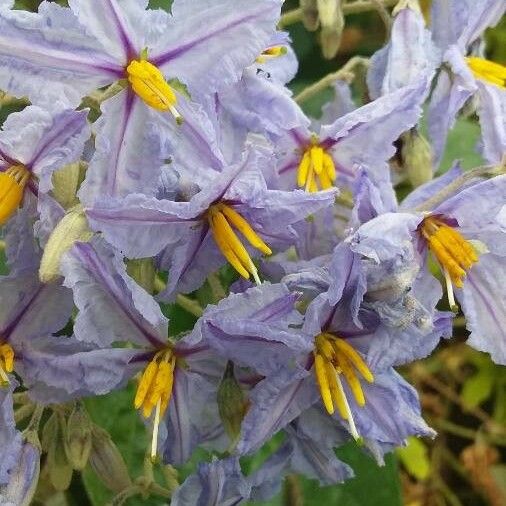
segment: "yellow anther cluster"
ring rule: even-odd
[[[5,386],[9,384],[7,373],[12,373],[14,369],[14,358],[15,356],[13,348],[8,344],[4,343],[5,344],[0,344],[0,386]]]
[[[232,227],[235,227],[254,248],[267,255],[272,255],[271,250],[241,215],[231,207],[223,203],[219,203],[211,206],[208,211],[208,219],[210,227],[217,245],[221,252],[228,261],[240,275],[247,279],[252,275],[256,282],[260,284],[257,270],[247,250]]]
[[[341,417],[352,424],[353,422],[351,411],[341,381],[341,375],[344,377],[358,405],[363,407],[366,401],[360,381],[360,377],[370,383],[374,382],[374,377],[371,371],[358,352],[345,340],[328,333],[323,333],[316,336],[314,354],[315,361],[314,365],[316,377],[324,405],[329,414],[333,414],[336,406]]]
[[[168,407],[171,398],[174,376],[174,370],[176,363],[176,358],[171,349],[157,353],[153,359],[148,365],[144,371],[139,383],[134,402],[136,409],[142,409],[142,413],[145,418],[149,418],[156,407],[159,412],[159,416],[163,416]]]
[[[319,188],[324,189],[331,188],[336,178],[336,171],[333,159],[321,146],[316,144],[311,146],[306,149],[299,164],[297,176],[297,185],[309,192],[316,192]]]
[[[284,46],[272,46],[261,53],[261,55],[256,58],[256,63],[262,64],[271,59],[279,57],[285,55],[287,52],[287,48]]]
[[[6,172],[0,172],[0,226],[4,224],[12,215],[17,210],[21,203],[23,198],[24,189],[30,177],[29,171],[24,167],[20,165],[10,167]]]
[[[429,217],[424,219],[421,228],[422,235],[427,241],[429,248],[439,263],[441,267],[448,275],[455,286],[461,288],[467,271],[478,261],[478,256],[472,245],[455,229],[435,217]]]
[[[179,122],[181,120],[181,116],[176,109],[177,98],[172,88],[168,83],[159,69],[155,66],[146,60],[132,60],[126,69],[128,78],[134,92],[149,106],[161,111],[170,111]]]
[[[484,59],[477,57],[467,57],[466,59],[469,67],[476,78],[489,82],[503,88],[506,88],[506,67],[500,64]]]

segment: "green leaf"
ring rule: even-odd
[[[408,440],[408,444],[406,447],[398,448],[396,452],[397,455],[406,469],[408,473],[418,480],[424,480],[429,476],[430,470],[430,461],[428,455],[428,450],[423,440],[415,437],[410,437]]]
[[[467,379],[464,383],[461,393],[461,397],[466,406],[473,408],[478,406],[490,398],[493,388],[495,380],[495,370],[494,365],[490,362],[484,362],[475,374]]]

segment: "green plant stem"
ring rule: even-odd
[[[5,240],[0,240],[0,251],[4,251],[6,247],[6,243]]]
[[[176,303],[182,308],[191,314],[199,318],[203,313],[203,309],[198,302],[182,294],[178,294],[176,297]]]
[[[437,428],[452,435],[473,441],[475,441],[477,437],[477,431],[463,427],[447,420],[441,419],[434,419],[430,422]],[[484,438],[488,442],[495,445],[506,447],[506,439],[504,438],[498,437],[492,434],[480,432],[480,436]]]
[[[306,88],[295,97],[295,101],[300,104],[321,92],[328,87],[332,86],[335,81],[340,79],[345,80],[351,80],[354,78],[353,69],[359,66],[367,67],[369,63],[369,59],[359,56],[355,56],[349,60],[342,68],[335,72],[329,74]]]

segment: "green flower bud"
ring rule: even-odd
[[[92,435],[92,447],[89,462],[97,476],[107,488],[116,493],[118,493],[132,486],[132,482],[129,475],[127,467],[121,454],[108,433],[108,432],[93,424],[91,433]]]
[[[127,273],[143,288],[150,294],[154,294],[154,285],[156,272],[153,259],[149,258],[145,258],[143,259],[135,259],[127,261]]]
[[[60,275],[60,263],[62,255],[72,247],[76,241],[86,242],[90,240],[93,234],[89,228],[87,220],[83,210],[80,206],[76,206],[69,211],[56,226],[49,238],[45,247],[40,266],[39,273],[40,280],[44,283],[49,283],[55,281]]]
[[[419,133],[417,129],[413,128],[402,135],[402,143],[401,154],[403,165],[409,180],[413,187],[417,187],[431,180],[433,176],[433,164],[432,166],[433,157],[432,148],[426,139]]]
[[[217,397],[219,412],[225,431],[233,442],[236,440],[240,432],[242,421],[248,409],[248,401],[240,385],[236,379],[234,373],[234,367],[233,362],[229,361],[218,390]]]
[[[67,458],[65,450],[65,443],[66,423],[63,415],[53,412],[44,427],[42,437],[42,447],[47,454],[46,465],[50,481],[54,488],[58,491],[63,491],[68,489],[72,478],[73,470]]]
[[[67,428],[65,442],[65,449],[68,460],[74,470],[83,470],[87,463],[91,452],[92,441],[91,432],[92,423],[85,409],[81,403],[76,404],[67,421]]]
[[[76,195],[80,185],[84,178],[86,168],[86,164],[83,162],[76,162],[65,166],[61,169],[53,173],[52,178],[53,187],[52,194],[59,204],[66,210],[67,210],[77,205],[79,201]]]

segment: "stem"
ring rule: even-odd
[[[434,419],[436,420],[431,420],[431,424],[434,425],[441,430],[448,433],[461,438],[468,439],[472,441],[476,441],[477,435],[477,431],[463,427],[447,420],[441,419]],[[488,442],[498,446],[506,446],[506,439],[498,437],[488,433],[480,433],[480,435]]]
[[[457,178],[433,196],[412,210],[412,212],[422,212],[431,211],[446,200],[455,193],[463,186],[467,183],[476,178],[488,178],[500,175],[506,173],[506,156],[498,166],[489,165],[478,167],[469,171]]]
[[[213,302],[217,302],[221,300],[227,296],[226,292],[217,273],[213,273],[208,276],[208,281],[213,297]]]
[[[198,302],[182,294],[178,294],[176,297],[176,303],[185,310],[198,318],[203,315],[203,310]]]
[[[5,240],[0,240],[0,251],[4,251],[6,247],[6,243]]]
[[[285,481],[284,492],[284,497],[283,504],[290,506],[303,506],[303,496],[299,482],[297,476],[293,474],[288,474]]]
[[[373,10],[378,9],[378,4],[382,5],[384,8],[395,5],[398,0],[357,0],[353,2],[345,3],[342,7],[342,11],[344,15],[356,14]],[[301,21],[303,17],[303,12],[302,8],[297,8],[287,12],[282,15],[278,24],[278,28],[283,28]]]
[[[377,11],[385,26],[386,30],[387,40],[389,37],[392,25],[392,18],[389,13],[384,3],[380,0],[371,0],[374,6],[374,9]]]
[[[353,69],[358,66],[368,67],[369,63],[369,59],[359,56],[355,56],[350,59],[341,69],[325,76],[315,83],[306,88],[295,97],[295,101],[300,104],[329,87],[337,80],[351,80],[354,78]]]

